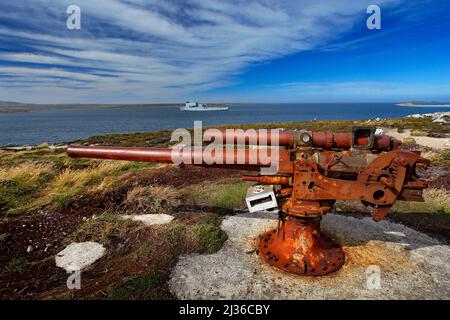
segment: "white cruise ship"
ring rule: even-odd
[[[229,109],[230,108],[226,106],[220,107],[209,107],[208,105],[199,103],[197,102],[191,102],[189,101],[185,103],[185,106],[181,107],[180,108],[181,111],[196,111],[200,112],[209,111],[228,111]]]

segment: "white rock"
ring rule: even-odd
[[[450,111],[448,111],[444,112],[429,113],[423,114],[415,114],[407,116],[407,117],[412,118],[420,118],[431,117],[433,122],[440,123],[448,123],[450,120]]]
[[[28,254],[29,253],[33,252],[33,246],[29,245],[26,250]]]
[[[383,135],[384,131],[382,128],[377,128],[375,131],[375,135]]]
[[[106,250],[101,244],[94,242],[83,242],[81,243],[72,243],[63,250],[56,255],[55,260],[57,266],[62,268],[69,272],[80,270],[92,264],[99,259],[105,254]]]
[[[143,215],[123,215],[122,218],[125,219],[130,219],[134,221],[138,221],[143,223],[146,225],[158,225],[167,224],[171,222],[174,218],[173,216],[165,214],[145,214]]]

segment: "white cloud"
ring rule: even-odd
[[[237,75],[253,65],[319,46],[347,31],[358,21],[364,24],[365,8],[374,1],[366,0],[321,1],[313,0],[247,0],[189,0],[183,1],[147,0],[76,0],[82,11],[82,28],[81,32],[64,30],[65,7],[74,1],[41,0],[37,1],[27,1],[33,10],[31,14],[22,2],[13,16],[17,21],[25,19],[29,27],[20,29],[5,26],[0,29],[0,37],[12,38],[29,48],[7,53],[0,53],[0,59],[18,65],[0,68],[0,75],[14,76],[12,83],[10,78],[0,79],[0,94],[11,100],[26,100],[30,102],[63,102],[83,99],[82,102],[106,101],[127,102],[175,101],[187,98],[194,91],[202,91],[227,85],[233,82]],[[375,1],[387,5],[398,4],[399,0]],[[53,95],[43,92],[42,87],[53,88]],[[41,84],[31,86],[28,79],[32,79]],[[54,77],[62,78],[55,84]]]

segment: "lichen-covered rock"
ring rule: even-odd
[[[62,268],[69,272],[81,270],[86,267],[92,265],[96,261],[102,257],[106,253],[106,249],[100,244],[95,242],[83,242],[81,243],[72,243],[63,250],[56,255],[55,260],[57,266]]]

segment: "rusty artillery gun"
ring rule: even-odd
[[[263,175],[259,174],[249,175],[248,171],[258,171],[265,166],[259,159],[255,162],[249,162],[250,147],[244,150],[245,161],[237,163],[238,150],[224,149],[220,156],[233,161],[225,164],[207,161],[203,147],[190,149],[188,158],[199,158],[201,161],[191,161],[192,165],[223,167],[247,171],[242,180],[255,182],[260,186],[249,191],[247,202],[250,212],[261,208],[268,209],[275,207],[279,208],[279,218],[277,228],[261,235],[257,252],[262,259],[271,265],[293,274],[318,276],[328,274],[339,269],[345,261],[344,251],[335,241],[320,231],[321,217],[331,211],[336,200],[359,200],[366,206],[373,208],[372,216],[375,221],[382,220],[397,200],[423,202],[422,193],[428,182],[416,174],[416,164],[428,165],[429,161],[421,157],[419,152],[399,149],[401,142],[389,136],[383,135],[375,135],[375,127],[356,127],[349,133],[313,132],[302,130],[277,132],[276,136],[269,134],[262,138],[258,132],[244,135],[223,133],[228,143],[261,144],[262,139],[266,146],[278,145],[278,148],[270,148],[267,153],[278,156],[278,161],[275,174]],[[80,157],[166,163],[173,163],[173,148],[129,148],[94,146],[68,146],[69,157]],[[257,158],[261,149],[257,149]],[[206,137],[204,141],[212,141]]]

